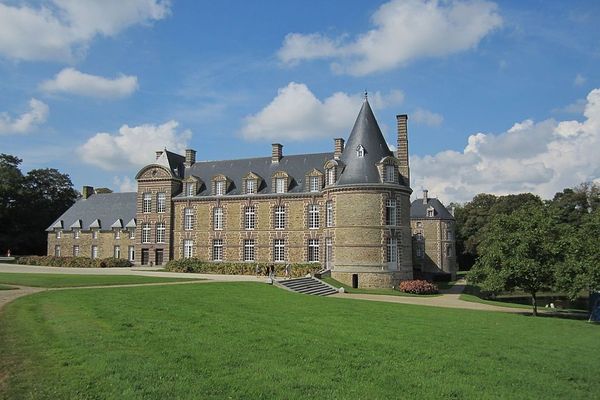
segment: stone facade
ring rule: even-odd
[[[77,237],[76,231],[70,230],[55,230],[48,233],[48,255],[92,257],[92,252],[93,246],[96,246],[96,258],[108,258],[113,257],[135,260],[135,251],[131,259],[130,247],[135,249],[136,244],[134,239],[131,238],[132,232],[126,229],[112,229],[107,231],[97,230],[95,234],[90,230],[80,230]],[[132,235],[135,237],[135,230]]]

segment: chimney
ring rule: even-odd
[[[94,187],[90,186],[83,186],[82,191],[82,195],[83,199],[87,199],[88,198],[92,195],[94,194]]]
[[[427,204],[428,202],[428,191],[427,189],[423,189],[423,204]]]
[[[196,151],[192,149],[186,149],[185,152],[185,166],[188,167],[189,167],[195,164],[196,160]]]
[[[334,159],[338,160],[341,156],[344,149],[345,142],[343,138],[335,138]]]
[[[163,150],[158,150],[160,151],[156,151],[156,159],[161,158],[159,157],[163,154]]]
[[[282,159],[283,155],[282,148],[283,150],[283,145],[282,145],[278,143],[273,143],[272,146],[272,163],[277,163]]]
[[[397,156],[399,164],[399,171],[403,178],[406,185],[410,185],[410,172],[409,168],[408,145],[407,127],[408,115],[404,114],[396,115],[397,121]]]

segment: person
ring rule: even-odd
[[[7,257],[10,257],[11,255],[11,251],[9,248],[7,252]]]
[[[291,277],[291,267],[289,263],[286,263],[285,268],[285,275],[286,279],[290,279]]]
[[[275,275],[275,269],[274,264],[271,264],[269,268],[270,272],[270,275],[269,275],[271,279],[274,279]]]

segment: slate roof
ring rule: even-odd
[[[91,224],[98,220],[100,220],[101,230],[110,230],[112,224],[119,219],[123,221],[130,221],[136,217],[136,192],[129,193],[116,193],[94,194],[86,199],[80,199],[74,204],[54,222],[50,226],[46,231],[52,231],[54,226],[61,220],[65,230],[70,230],[77,220],[81,220],[83,230],[88,230]]]
[[[365,99],[346,144],[343,152],[341,156],[341,161],[346,165],[337,182],[338,185],[364,184],[367,183],[380,183],[381,181],[379,172],[376,165],[385,157],[393,155],[388,146],[378,125],[368,101]],[[360,145],[364,146],[365,152],[364,157],[358,157],[356,149]]]
[[[157,158],[153,164],[161,165],[168,168],[175,177],[181,178],[184,176],[184,172],[185,168],[184,164],[185,162],[185,157],[175,153],[169,151],[164,149],[162,154]]]
[[[424,205],[423,198],[418,198],[411,203],[411,210],[410,215],[411,219],[424,219],[428,218],[435,219],[449,219],[454,220],[455,218],[437,198],[428,198],[427,202],[428,203]],[[433,217],[427,217],[427,210],[430,206],[434,208],[435,212]]]
[[[278,171],[285,171],[292,180],[287,193],[298,193],[306,191],[305,175],[314,169],[324,172],[324,164],[329,160],[333,159],[333,153],[316,153],[314,154],[306,154],[285,156],[277,163],[272,163],[272,157],[266,157],[217,161],[204,161],[198,162],[185,169],[185,177],[192,175],[202,180],[204,184],[201,192],[196,196],[212,196],[211,185],[212,179],[215,175],[222,174],[233,182],[226,195],[242,195],[242,185],[244,177],[251,172],[261,177],[263,181],[258,191],[259,194],[272,193],[272,175]]]

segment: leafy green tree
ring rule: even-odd
[[[0,154],[0,252],[3,256],[8,249],[14,249],[13,239],[18,232],[16,224],[18,223],[17,213],[19,205],[19,201],[22,196],[22,186],[24,178],[19,168],[22,160],[7,154]]]
[[[113,193],[113,191],[111,189],[103,187],[99,188],[97,188],[93,191],[97,194],[104,194]]]
[[[479,284],[484,290],[493,292],[510,291],[519,288],[531,296],[534,316],[537,315],[537,294],[543,289],[551,287],[554,282],[555,271],[562,260],[565,245],[563,241],[561,227],[550,213],[546,206],[533,203],[528,203],[510,214],[497,214],[487,226],[478,250],[479,256],[468,276],[469,280]]]

